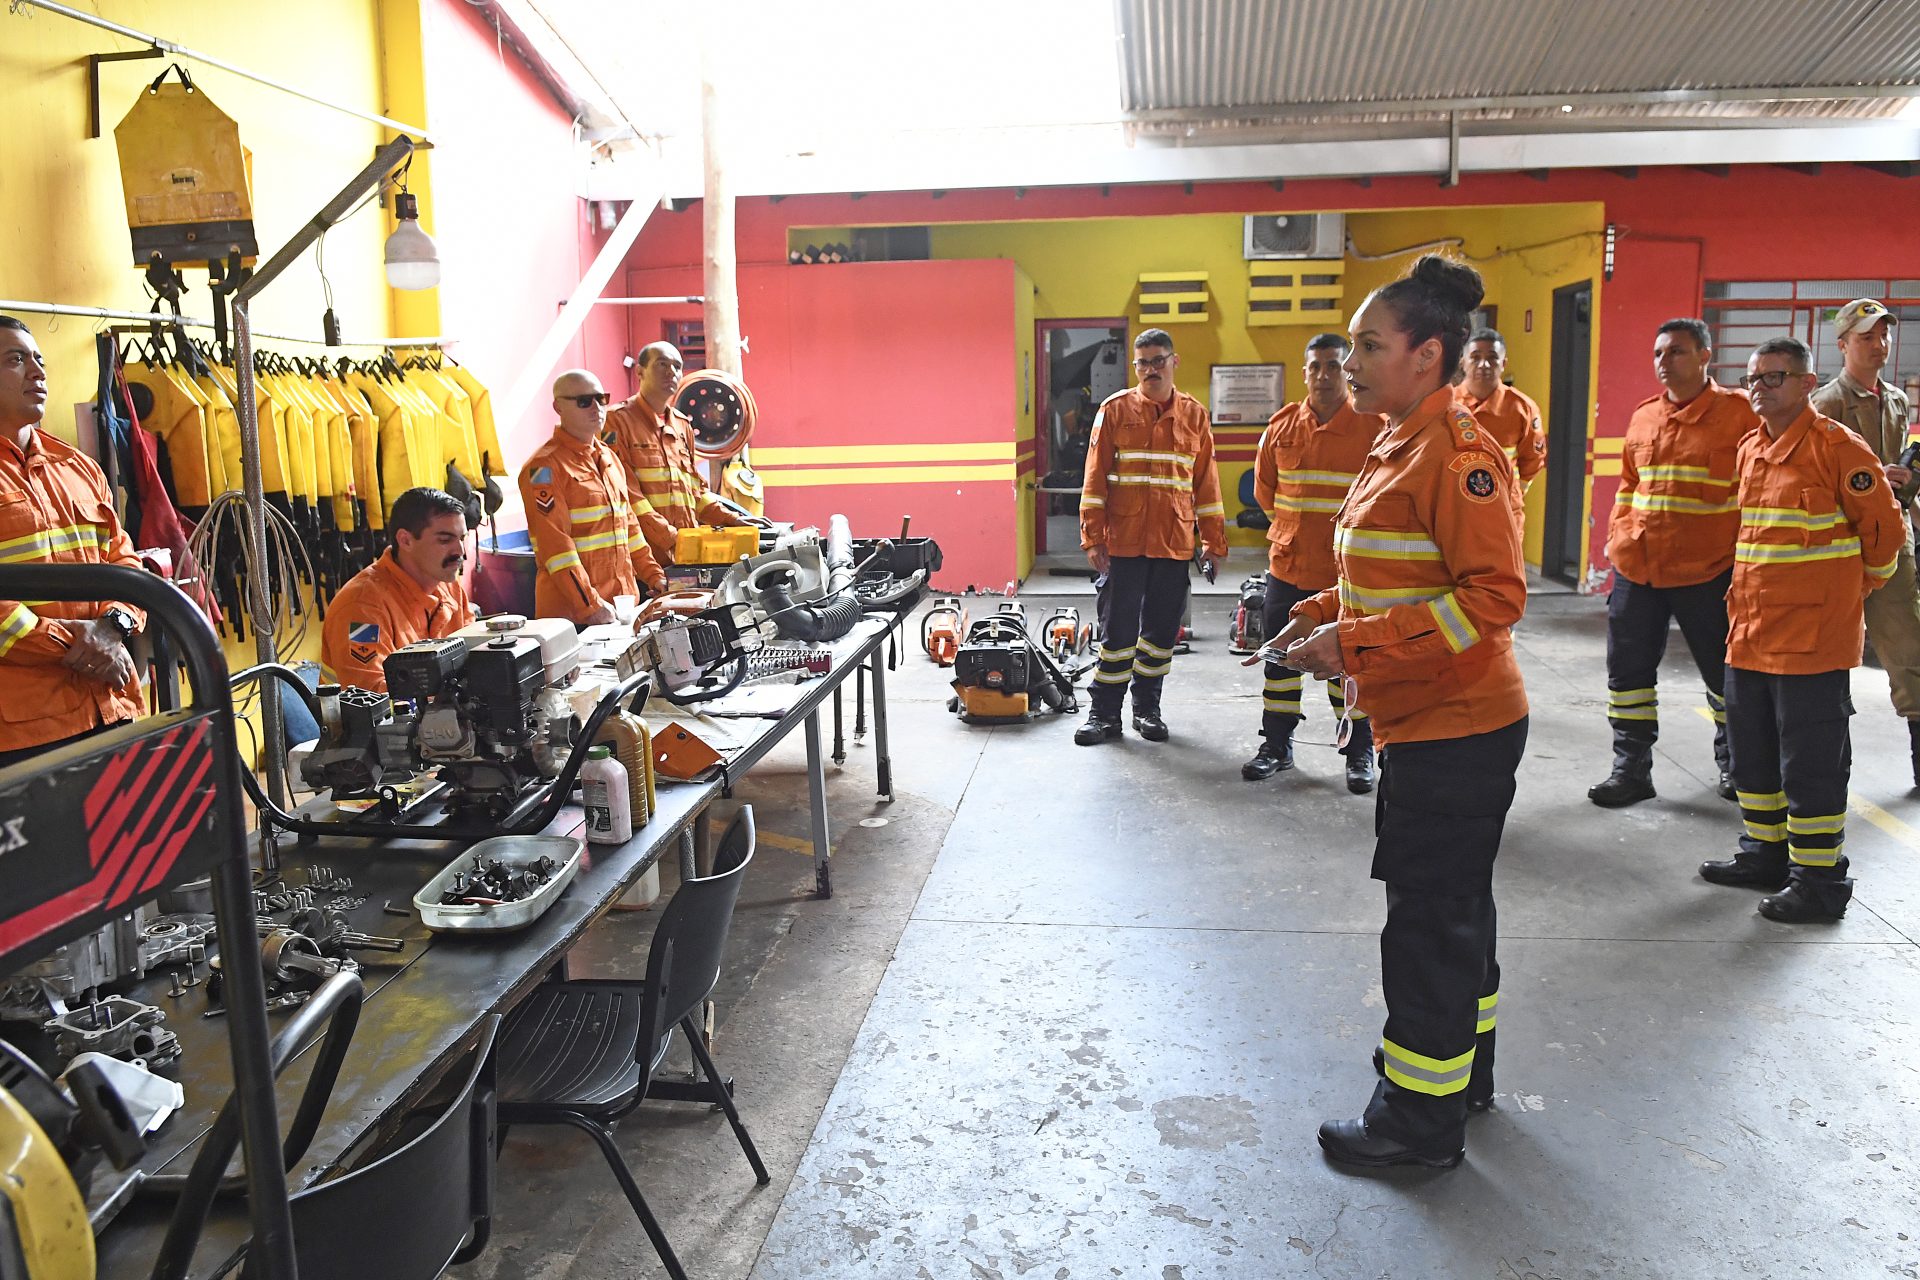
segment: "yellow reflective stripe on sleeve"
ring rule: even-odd
[[[1845,520],[1843,513],[1837,512],[1815,514],[1799,508],[1752,508],[1741,508],[1742,523],[1759,527],[1791,528],[1812,531],[1820,531],[1835,528]]]
[[[1802,547],[1744,542],[1736,542],[1736,560],[1745,563],[1801,563],[1855,557],[1861,553],[1861,540],[1856,536],[1837,540],[1824,546]]]
[[[595,506],[572,509],[569,514],[570,521],[575,524],[587,523],[610,516],[613,509],[607,505]]]
[[[1382,1046],[1386,1077],[1404,1088],[1433,1096],[1447,1096],[1465,1089],[1469,1081],[1474,1053],[1472,1049],[1454,1058],[1441,1060],[1412,1052],[1383,1037]]]
[[[1424,604],[1437,599],[1443,594],[1430,587],[1382,588],[1363,588],[1342,577],[1338,582],[1339,598],[1343,606],[1362,612],[1380,612],[1401,604]]]
[[[1626,505],[1638,511],[1696,515],[1722,515],[1740,511],[1739,503],[1733,499],[1712,503],[1697,499],[1675,495],[1652,494],[1637,490],[1623,498]]]
[[[1212,516],[1224,516],[1224,503],[1213,503],[1194,508],[1196,518],[1204,518]]]
[[[0,543],[0,563],[18,563],[45,560],[56,552],[80,550],[99,550],[103,544],[98,525],[84,523],[39,530]]]
[[[38,623],[38,617],[23,603],[16,603],[0,620],[0,656],[4,656],[22,638],[33,631]]]
[[[1106,504],[1104,497],[1093,495],[1083,494],[1080,505],[1083,510],[1091,508],[1103,508]]]
[[[1833,815],[1801,816],[1789,814],[1787,825],[1790,834],[1799,835],[1838,834],[1844,830],[1846,814],[1842,813]]]
[[[545,561],[545,569],[551,574],[557,574],[570,567],[578,567],[581,563],[580,558],[576,551],[570,550]]]
[[[1891,577],[1897,565],[1897,556],[1882,565],[1867,564],[1866,571],[1873,577],[1883,579]]]
[[[1443,637],[1452,651],[1458,654],[1476,643],[1481,637],[1471,621],[1458,604],[1455,593],[1449,592],[1430,603],[1428,607],[1441,628]]]
[[[1344,489],[1350,486],[1357,477],[1357,473],[1305,470],[1281,470],[1276,473],[1276,482],[1281,483],[1294,483],[1312,485],[1334,486]]]
[[[1638,474],[1641,480],[1659,482],[1692,483],[1714,488],[1731,489],[1735,481],[1730,478],[1714,478],[1708,468],[1682,465],[1654,464],[1638,468]]]
[[[1415,561],[1441,561],[1443,557],[1437,545],[1429,539],[1343,527],[1336,527],[1336,547],[1341,554],[1364,558]]]
[[[1483,1034],[1496,1029],[1498,993],[1480,997],[1476,1030],[1476,1034]]]
[[[1274,498],[1273,505],[1276,510],[1333,514],[1338,512],[1343,503],[1344,498],[1330,497],[1325,498],[1276,494]]]
[[[1110,485],[1126,485],[1170,488],[1183,491],[1191,488],[1191,479],[1159,476],[1143,474],[1110,473],[1107,478]]]

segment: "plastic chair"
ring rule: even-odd
[[[754,853],[755,833],[751,807],[743,807],[722,836],[711,876],[684,881],[662,913],[651,944],[644,983],[575,979],[544,984],[508,1017],[500,1047],[499,1120],[502,1133],[513,1124],[566,1124],[589,1135],[599,1148],[673,1280],[687,1280],[684,1271],[615,1144],[611,1128],[648,1098],[709,1103],[723,1110],[759,1182],[765,1186],[771,1179],[733,1103],[732,1081],[721,1076],[705,1044],[696,1017],[717,982],[728,929],[744,875]],[[689,1081],[655,1080],[678,1026],[684,1033],[702,1074]]]

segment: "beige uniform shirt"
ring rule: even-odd
[[[1811,401],[1816,411],[1850,428],[1863,438],[1885,464],[1895,464],[1908,443],[1910,406],[1905,393],[1883,379],[1878,382],[1878,396],[1844,372],[1812,393]]]

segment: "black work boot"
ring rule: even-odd
[[[1074,732],[1074,741],[1077,745],[1090,746],[1117,739],[1122,736],[1122,726],[1117,718],[1109,718],[1097,710],[1090,712],[1087,721]]]
[[[1358,795],[1372,793],[1376,779],[1375,761],[1371,723],[1367,720],[1351,721],[1351,737],[1343,753],[1346,758],[1346,783],[1350,792]]]
[[[1143,708],[1136,706],[1132,716],[1132,725],[1142,738],[1151,742],[1165,742],[1170,736],[1169,729],[1162,718],[1158,707]]]
[[[1657,794],[1651,780],[1652,758],[1651,744],[1623,740],[1615,733],[1613,769],[1607,779],[1589,789],[1588,798],[1599,807],[1620,808],[1652,798]]]
[[[1819,879],[1801,875],[1792,877],[1785,889],[1761,899],[1758,908],[1760,914],[1774,921],[1794,924],[1838,921],[1844,914],[1851,897],[1853,881],[1849,878],[1837,879]]]
[[[1909,719],[1907,722],[1910,738],[1913,775],[1916,787],[1920,787],[1920,719]]]
[[[1294,765],[1290,737],[1277,740],[1264,738],[1255,755],[1241,766],[1242,778],[1249,781],[1257,781],[1269,778],[1277,773],[1292,769]]]
[[[1730,770],[1723,768],[1719,772],[1715,791],[1722,798],[1729,801],[1737,801],[1737,792]],[[1920,781],[1920,764],[1916,764],[1916,771],[1917,781]]]
[[[1458,1166],[1464,1158],[1464,1146],[1452,1143],[1425,1149],[1413,1147],[1371,1130],[1363,1118],[1326,1121],[1319,1127],[1318,1142],[1327,1156],[1335,1161],[1368,1167],[1411,1165],[1448,1169]]]
[[[1776,892],[1788,885],[1790,866],[1785,854],[1773,855],[1753,854],[1741,849],[1732,859],[1704,861],[1699,868],[1699,876],[1711,883],[1728,886],[1760,888]]]

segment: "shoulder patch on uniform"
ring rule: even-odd
[[[552,468],[544,465],[535,469],[529,478],[532,484],[539,485],[550,485],[552,481]]]
[[[348,627],[348,639],[350,643],[359,644],[370,644],[377,643],[379,639],[379,628],[377,624],[362,622],[349,622]]]
[[[1471,500],[1484,503],[1492,501],[1498,494],[1498,483],[1492,470],[1488,466],[1481,465],[1467,468],[1462,471],[1460,481],[1462,493]]]
[[[551,491],[542,489],[535,492],[534,499],[536,507],[543,513],[550,513],[555,508],[556,500]]]
[[[1875,473],[1869,468],[1860,468],[1850,474],[1847,481],[1849,487],[1855,492],[1864,493],[1872,489],[1875,482]]]

